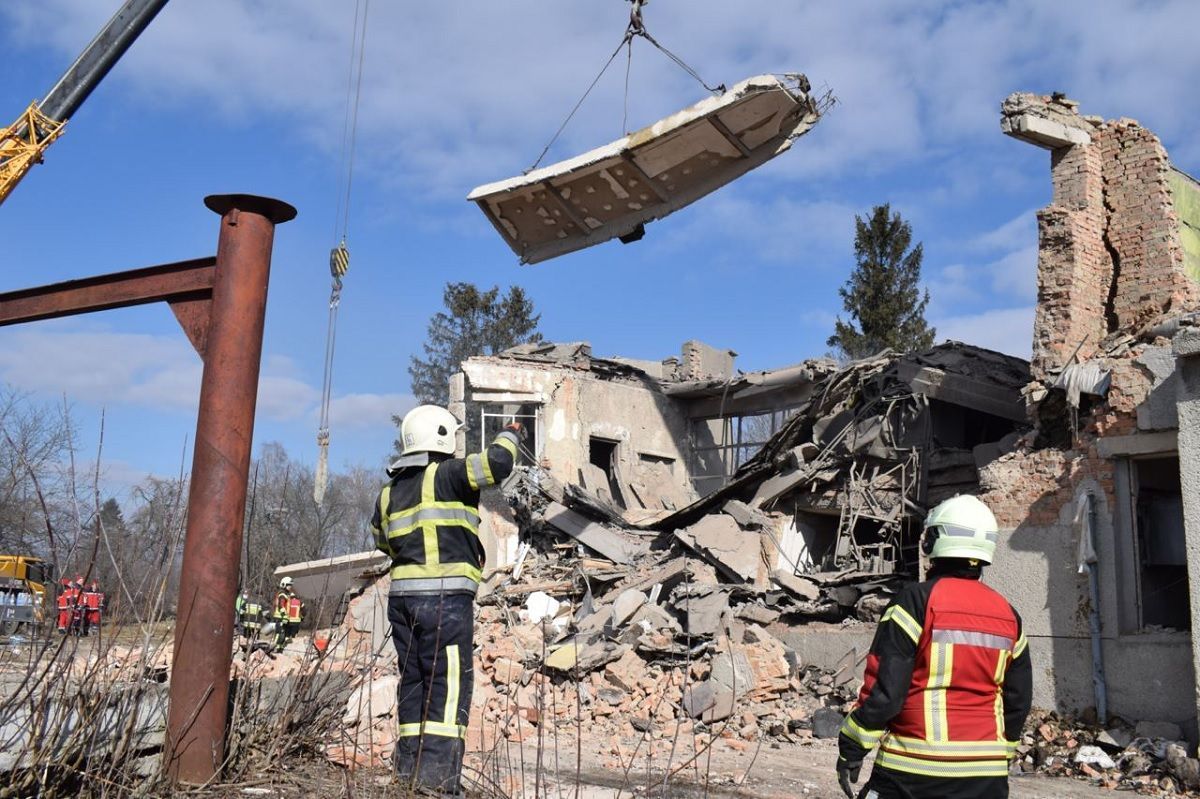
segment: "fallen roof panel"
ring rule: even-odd
[[[642,225],[685,207],[789,149],[794,139],[810,130],[822,113],[809,93],[808,80],[799,74],[782,80],[769,74],[745,79],[720,96],[711,97],[614,142],[575,157],[513,178],[481,186],[472,191],[467,199],[476,202],[523,263],[532,264],[620,237],[639,238]]]

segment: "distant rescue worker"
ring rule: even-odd
[[[239,617],[239,626],[241,633],[247,640],[248,644],[253,644],[257,639],[260,633],[262,625],[262,604],[250,598],[247,594],[243,593],[239,599],[240,610]]]
[[[974,496],[959,495],[940,504],[927,515],[921,548],[932,560],[926,581],[904,587],[883,613],[867,658],[864,683],[854,707],[840,729],[837,771],[841,788],[851,798],[865,755],[878,745],[879,750],[870,779],[859,796],[868,799],[891,799],[895,797],[1000,798],[1009,796],[1007,775],[1032,701],[1032,667],[1021,619],[1006,599],[980,581],[984,565],[992,564],[998,533],[997,521],[986,505]]]
[[[71,601],[71,621],[70,626],[72,634],[78,636],[86,634],[84,627],[86,620],[86,607],[84,597],[84,587],[82,575],[77,575],[72,584]]]
[[[83,595],[84,614],[83,621],[83,635],[87,635],[94,630],[98,632],[100,627],[102,609],[104,597],[96,581],[93,581]]]
[[[303,619],[303,602],[293,591],[293,579],[289,576],[284,576],[280,581],[274,608],[274,616],[276,627],[275,649],[282,649],[295,635],[298,630]]]
[[[235,612],[234,616],[235,630],[238,634],[242,634],[242,620],[245,606],[248,600],[247,592],[243,591],[238,594],[235,600]]]
[[[462,765],[473,683],[473,605],[484,563],[484,550],[478,534],[480,489],[497,484],[510,474],[517,458],[520,424],[512,423],[481,453],[455,459],[456,433],[463,425],[446,409],[425,404],[410,411],[401,422],[402,456],[387,469],[390,480],[381,490],[372,519],[377,547],[392,559],[388,616],[399,661],[398,738],[393,761],[399,777],[413,786],[460,796]]]
[[[61,582],[61,587],[57,599],[57,628],[58,632],[65,635],[69,632],[71,622],[73,605],[71,581],[67,578],[63,578]]]

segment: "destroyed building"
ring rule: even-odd
[[[495,356],[470,358],[452,382],[452,410],[467,422],[467,448],[475,448],[512,418],[526,424],[525,457],[562,485],[575,485],[612,505],[622,523],[656,530],[692,521],[733,499],[772,513],[780,523],[778,559],[796,571],[834,571],[846,565],[877,574],[914,569],[916,534],[910,510],[977,487],[976,460],[998,454],[997,444],[1026,424],[1020,389],[1028,382],[1028,365],[1016,359],[954,342],[907,357],[886,354],[839,369],[829,359],[816,359],[779,370],[734,375],[733,354],[692,341],[684,345],[682,357],[653,362],[593,357],[587,344],[526,345]],[[504,566],[515,554],[519,536],[515,517],[494,499],[486,512],[491,564]]]
[[[483,535],[489,559],[480,601],[500,608],[510,634],[513,607],[541,620],[549,644],[502,655],[504,671],[548,670],[610,691],[611,673],[648,668],[668,684],[680,663],[745,645],[751,658],[782,653],[790,667],[757,659],[749,671],[761,728],[791,730],[787,696],[814,688],[798,667],[818,669],[823,707],[839,708],[831,692],[856,679],[873,632],[874,621],[899,582],[919,575],[917,541],[927,508],[956,493],[978,494],[994,509],[1001,527],[996,561],[984,578],[1008,595],[1023,617],[1035,665],[1035,704],[1048,710],[1160,724],[1195,735],[1198,646],[1190,632],[1200,604],[1187,579],[1200,564],[1200,186],[1172,165],[1157,137],[1133,121],[1085,117],[1065,98],[1015,94],[1003,104],[1003,131],[1051,151],[1052,203],[1039,212],[1038,302],[1031,363],[953,341],[907,356],[890,353],[840,366],[824,358],[749,375],[734,369],[735,354],[689,341],[680,356],[654,361],[594,357],[586,344],[531,345],[466,361],[450,386],[454,412],[466,421],[465,444],[475,449],[513,418],[525,423],[524,462],[500,493],[485,493]],[[739,682],[713,674],[704,697],[670,695],[697,721],[711,720]],[[377,639],[387,628],[359,602],[351,623]],[[499,691],[509,687],[491,660],[484,660]],[[492,629],[480,640],[511,641],[513,636]]]
[[[1033,430],[1016,449],[980,470],[982,497],[995,511],[1002,528],[996,566],[989,570],[988,581],[1003,588],[1023,616],[1035,665],[1036,704],[1043,707],[1180,723],[1196,731],[1196,644],[1190,632],[1200,606],[1188,578],[1200,573],[1200,433],[1197,429],[1196,322],[1200,287],[1200,184],[1172,164],[1159,138],[1133,120],[1083,116],[1067,98],[1014,94],[1002,104],[1002,131],[1050,151],[1052,199],[1038,214],[1038,289],[1030,383],[1025,392]]]

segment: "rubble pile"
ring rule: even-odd
[[[488,518],[517,535],[509,562],[486,573],[480,587],[472,746],[484,748],[498,739],[523,740],[563,726],[611,737],[618,748],[632,736],[718,735],[736,742],[834,737],[856,689],[863,663],[854,649],[831,671],[816,670],[778,637],[787,627],[817,622],[852,624],[877,621],[899,585],[916,571],[912,513],[943,496],[977,486],[977,465],[1009,447],[1024,411],[1018,390],[1029,378],[1023,361],[951,342],[916,355],[885,354],[836,369],[808,369],[812,389],[778,433],[719,490],[687,503],[641,472],[632,482],[615,470],[610,482],[580,470],[579,485],[554,474],[542,462],[518,467],[501,488],[505,502],[485,505]],[[352,740],[334,759],[375,762],[390,752],[390,703],[374,697],[379,676],[395,673],[388,661],[385,575],[348,607],[344,651],[375,655],[346,714]],[[803,519],[819,516],[822,528]]]
[[[1039,772],[1054,776],[1073,776],[1111,789],[1132,790],[1144,795],[1157,796],[1200,795],[1200,760],[1188,756],[1189,748],[1178,725],[1162,722],[1141,722],[1132,728],[1120,722],[1107,728],[1074,722],[1050,713],[1035,713],[1028,719],[1014,769],[1023,772]]]

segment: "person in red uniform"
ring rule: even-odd
[[[85,607],[83,578],[78,574],[72,584],[71,597],[71,613],[70,630],[72,634],[77,636],[86,634],[85,626]]]
[[[71,594],[72,590],[69,578],[62,578],[62,584],[57,599],[57,626],[58,632],[65,635],[69,630],[71,619],[73,602]]]
[[[85,634],[88,634],[91,630],[99,631],[104,596],[100,591],[97,581],[93,581],[84,596],[86,608]]]
[[[868,655],[863,685],[854,707],[840,728],[837,770],[840,786],[852,798],[865,755],[877,746],[879,750],[870,779],[858,796],[867,799],[942,797],[949,799],[994,799],[1008,797],[1008,769],[1032,703],[1032,667],[1020,617],[1004,597],[980,581],[984,565],[992,563],[999,530],[992,512],[977,497],[962,495],[941,503],[927,515],[921,549],[932,559],[926,581],[904,587],[883,613]]]

